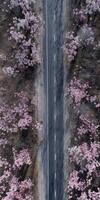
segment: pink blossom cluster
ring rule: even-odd
[[[100,14],[100,0],[85,0],[87,1],[83,1],[80,5],[80,8],[77,8],[73,9],[73,19],[75,23],[79,27],[83,26],[84,32],[85,32],[83,38],[84,36],[84,41],[81,40],[83,39],[79,36],[78,32],[76,35],[76,31],[71,31],[66,34],[64,47],[65,55],[66,55],[69,62],[73,61],[77,55],[78,49],[82,44],[82,42],[86,44],[87,46],[92,44],[93,46],[94,42],[94,34],[91,28],[92,27],[89,27],[87,23],[89,15],[91,18],[92,16],[92,14],[96,12],[99,12]]]
[[[79,182],[78,171],[75,170],[74,169],[70,175],[68,189],[69,191],[75,188],[75,189],[79,190],[83,190],[85,186],[85,180],[84,182],[80,181]]]
[[[30,179],[24,180],[25,181],[20,181],[19,179],[14,176],[13,176],[10,182],[10,188],[8,192],[6,192],[6,197],[2,198],[2,200],[16,200],[14,199],[19,200],[33,200],[32,193],[31,195],[32,191],[31,192],[32,188],[32,183]]]
[[[79,35],[81,39],[83,45],[84,43],[85,47],[86,45],[90,46],[88,45],[93,45],[94,43],[94,33],[92,27],[90,27],[86,22],[82,27],[79,32]]]
[[[15,200],[16,197],[16,200],[33,200],[32,189],[33,184],[32,183],[31,179],[25,179],[22,181],[21,181],[13,174],[16,174],[16,171],[20,170],[24,165],[31,165],[31,161],[32,162],[29,154],[29,150],[25,148],[21,149],[23,150],[17,151],[14,146],[11,153],[11,150],[9,151],[10,155],[13,154],[13,161],[12,158],[10,159],[3,157],[3,151],[0,152],[0,199],[3,200]],[[2,144],[4,140],[4,144],[2,145],[8,145],[3,138],[2,140]]]
[[[23,9],[27,11],[27,10],[31,10],[31,6],[30,8],[32,1],[33,0],[28,1],[30,0],[23,0],[25,1],[21,0],[23,1],[19,0],[10,0],[11,4],[10,6],[13,8],[14,7],[18,7],[20,5]]]
[[[89,92],[89,88],[90,88],[88,83],[82,84],[81,81],[74,78],[71,82],[69,88],[68,87],[68,92],[71,97],[74,101],[74,108],[78,107],[78,111],[76,110],[76,112],[80,113],[79,120],[80,120],[78,126],[76,130],[75,137],[77,139],[78,145],[73,146],[69,149],[70,159],[70,163],[74,163],[75,169],[70,173],[68,185],[69,200],[73,200],[74,196],[77,200],[83,199],[82,200],[86,198],[92,200],[92,199],[96,199],[99,197],[100,193],[99,188],[98,190],[98,186],[99,185],[95,186],[97,189],[96,193],[93,189],[90,190],[91,187],[92,189],[92,184],[93,180],[97,181],[99,177],[99,173],[100,163],[99,158],[100,160],[100,144],[97,139],[97,135],[99,134],[98,129],[99,129],[99,125],[91,119],[89,114],[87,113],[82,113],[81,114],[79,105],[86,101],[88,101],[92,103],[96,102],[96,96],[90,96]],[[87,136],[84,139],[85,141],[83,142],[83,135]]]
[[[83,143],[82,145],[72,147],[70,150],[70,161],[76,164],[74,165],[77,166],[78,166],[78,171],[77,168],[70,173],[68,185],[68,188],[69,198],[67,198],[72,200],[74,197],[79,200],[82,199],[82,200],[86,198],[91,200],[92,198],[92,194],[94,194],[94,198],[92,199],[97,199],[98,196],[99,198],[100,192],[98,184],[97,186],[95,185],[97,191],[95,192],[92,188],[92,184],[94,179],[96,182],[99,178],[99,173],[100,164],[99,160],[100,156],[100,143],[94,142],[92,144],[92,141],[89,147],[87,143]]]
[[[83,192],[79,198],[77,199],[80,200],[96,200],[100,199],[100,189],[98,187],[98,192],[93,192],[90,190],[89,189],[89,194],[87,196],[86,192]]]
[[[97,99],[96,95],[92,95],[92,97],[89,93],[90,87],[88,82],[84,83],[74,76],[74,77],[70,82],[68,89],[68,92],[67,92],[70,96],[72,99],[74,104],[74,108],[79,107],[84,101],[88,101],[88,102],[93,104],[96,108],[99,108],[100,106],[100,104]]]
[[[77,54],[77,51],[79,47],[83,45],[84,47],[84,44],[88,46],[95,44],[94,32],[93,31],[91,27],[89,27],[88,21],[89,15],[92,20],[92,14],[96,12],[100,12],[100,0],[87,0],[80,3],[80,8],[77,8],[73,9],[73,19],[75,23],[74,25],[75,25],[79,28],[79,33],[75,31],[73,32],[72,30],[69,34],[68,32],[68,37],[65,38],[65,43],[64,45],[65,53],[69,59],[70,62],[74,60]],[[70,35],[75,35],[76,36],[72,38],[72,36],[70,40]],[[75,44],[75,47],[73,44],[72,40],[73,40]],[[81,36],[80,34],[80,30],[81,28]],[[77,43],[77,37],[78,39],[78,45]],[[76,40],[76,42],[74,41],[75,40]],[[72,59],[71,57],[72,54]]]
[[[12,58],[14,58],[16,62],[16,64],[12,64],[12,66],[8,66],[3,68],[4,73],[8,75],[9,76],[14,76],[20,71],[22,71],[28,68],[33,68],[41,63],[40,52],[40,45],[39,38],[41,26],[41,17],[37,15],[33,12],[32,5],[32,1],[27,0],[11,0],[10,3],[10,10],[18,8],[16,7],[20,8],[20,17],[13,17],[13,25],[10,25],[10,40],[13,40],[14,44],[14,49],[12,54]]]
[[[8,162],[7,158],[4,157],[4,154],[3,156],[1,152],[2,152],[1,150],[0,155],[0,200],[2,196],[5,192],[7,187],[7,183],[9,182],[9,179],[11,175],[11,166],[10,162]]]
[[[6,166],[5,167],[5,169],[8,165],[8,163],[6,159],[7,158],[4,158],[0,156],[0,167]]]
[[[96,108],[100,108],[100,102],[97,101],[97,97],[94,95],[95,96],[90,96],[89,100],[92,104],[93,102],[93,104]]]
[[[13,76],[14,76],[14,71],[15,71],[13,67],[9,66],[5,67],[3,67],[3,71],[8,77]]]
[[[30,126],[32,125],[32,117],[29,113],[29,109],[28,102],[25,102],[25,99],[22,99],[16,96],[16,94],[14,95],[17,99],[17,102],[11,105],[10,105],[7,103],[3,103],[0,108],[0,130],[5,132],[9,132],[13,133],[14,132],[18,132],[19,128],[21,131],[22,129],[26,129]],[[20,95],[19,93],[18,95]]]
[[[78,36],[74,36],[74,32],[68,32],[66,35],[64,47],[65,56],[66,55],[69,62],[73,61],[77,54],[78,49],[80,45],[79,37]]]
[[[90,117],[89,113],[80,113],[83,112],[79,110],[82,108],[78,106],[85,102],[86,101],[97,104],[96,103],[96,99],[97,100],[96,96],[91,96],[89,93],[89,89],[91,88],[88,83],[83,83],[79,80],[74,77],[74,78],[70,83],[68,90],[69,96],[73,99],[74,107],[79,109],[75,109],[75,112],[78,112],[79,116],[79,121],[77,129],[76,127],[75,137],[75,141],[76,139],[78,143],[79,144],[74,146],[69,149],[70,159],[70,163],[74,163],[75,169],[70,173],[68,189],[69,197],[72,200],[76,192],[76,198],[74,199],[82,200],[86,198],[91,200],[92,198],[90,194],[90,190],[87,187],[92,188],[92,186],[93,176],[95,179],[95,181],[98,180],[99,175],[100,161],[99,162],[100,156],[100,143],[98,142],[99,128],[100,126]],[[91,190],[91,193],[95,194],[96,197],[93,197],[94,199],[98,197],[99,193],[98,187],[96,192],[93,190]],[[81,178],[80,177],[80,173],[81,175],[82,173]],[[84,181],[84,177],[85,175],[85,179]],[[82,136],[85,135],[85,137]]]
[[[77,133],[80,137],[81,136],[84,134],[91,134],[91,138],[95,137],[96,136],[98,132],[98,128],[100,127],[99,125],[93,122],[93,120],[90,120],[88,115],[86,114],[81,114],[79,118],[81,123],[79,127],[77,129]]]
[[[90,199],[96,200],[100,199],[100,188],[98,188],[98,192],[96,192],[89,190],[89,195]]]
[[[24,164],[29,165],[31,164],[31,159],[29,154],[28,149],[25,149],[21,150],[18,154],[16,150],[16,149],[13,148],[14,163],[15,166],[19,168],[21,168]]]
[[[74,103],[75,106],[79,106],[85,98],[88,98],[89,94],[88,96],[88,91],[89,87],[88,83],[82,83],[79,79],[78,80],[75,76],[73,80],[71,80],[68,90],[68,92],[71,98],[73,99]]]
[[[92,16],[92,14],[96,12],[100,12],[100,0],[86,0],[85,3],[85,5],[83,1],[80,8],[77,8],[73,9],[73,16],[76,23],[81,22],[86,23],[88,15]]]
[[[83,81],[78,78],[74,76],[69,85],[68,92],[71,101],[70,101],[73,106],[74,112],[76,114],[78,122],[74,130],[72,141],[73,146],[69,148],[69,158],[71,165],[71,170],[69,174],[68,185],[67,196],[68,194],[68,200],[100,200],[100,186],[99,182],[100,174],[99,169],[100,171],[100,149],[99,134],[99,130],[100,126],[97,118],[94,118],[95,114],[93,111],[91,114],[91,105],[97,112],[100,106],[99,97],[93,93],[92,89],[86,81]],[[69,56],[69,61],[73,61],[77,55],[78,49],[81,47],[93,45],[95,46],[95,30],[90,25],[92,20],[95,15],[100,13],[100,0],[87,0],[79,3],[79,7],[73,10],[73,21],[76,25],[76,29],[74,28],[75,32],[72,32],[76,39],[78,34],[78,45],[74,46],[73,48],[73,43],[70,39],[70,33],[68,39],[66,40],[65,45],[66,49],[65,49],[67,57]],[[72,51],[70,51],[70,47],[74,52],[74,47],[75,47],[75,51],[74,55],[71,60],[69,55],[73,55]],[[74,40],[72,37],[71,35],[71,39]],[[78,29],[78,32],[75,30]]]
[[[30,166],[32,162],[31,159],[28,148],[23,147],[19,151],[16,146],[11,141],[10,137],[13,137],[13,134],[10,134],[16,132],[16,134],[20,131],[18,130],[26,129],[32,125],[32,116],[29,112],[29,101],[30,101],[27,93],[23,91],[17,93],[17,92],[12,95],[13,101],[14,102],[5,102],[0,105],[0,128],[2,132],[0,135],[0,150],[1,148],[0,155],[0,199],[3,200],[29,200],[33,200],[32,193],[32,182],[30,179],[21,181],[15,176],[14,176],[24,165]],[[6,156],[9,156],[5,154],[8,150],[9,147],[9,151],[10,159]],[[8,95],[6,100],[7,101],[8,97]]]
[[[91,27],[87,25],[89,24],[85,23],[80,30],[77,35],[72,31],[67,33],[65,39],[64,48],[64,52],[67,57],[68,62],[70,63],[75,60],[75,58],[77,55],[79,47],[84,46],[84,45],[87,46],[93,45],[95,40],[94,35],[94,33]],[[78,19],[81,19],[79,16]],[[75,35],[77,36],[74,36]]]
[[[25,129],[31,125],[32,123],[32,118],[29,114],[25,113],[23,117],[23,118],[20,119],[18,123],[18,127],[21,129]]]
[[[78,8],[73,9],[73,16],[76,23],[79,22],[86,22],[87,17],[87,13],[85,9],[84,10],[84,6],[82,9],[78,9]]]
[[[0,139],[0,146],[2,146],[3,144],[4,148],[7,143],[8,145],[8,142],[6,138],[2,139]]]
[[[0,153],[1,154],[0,157],[0,199],[3,200],[15,200],[16,197],[16,200],[33,200],[32,193],[32,187],[33,185],[31,179],[25,179],[22,181],[21,181],[13,174],[16,174],[16,171],[20,170],[22,166],[27,165],[31,165],[31,160],[28,149],[24,148],[18,152],[15,148],[14,146],[12,149],[13,156],[13,160],[12,161],[9,159],[4,157],[3,159],[2,150]],[[5,140],[4,143],[5,145]],[[9,153],[11,153],[10,151]],[[13,161],[13,165],[12,163]]]
[[[4,170],[3,174],[0,176],[0,199],[1,199],[7,188],[7,183],[9,182],[9,178],[11,175],[11,174],[10,170]]]
[[[100,0],[86,0],[86,9],[87,13],[92,14],[94,14],[92,13],[97,11],[100,12]]]
[[[32,162],[28,146],[27,144],[21,141],[24,133],[28,133],[28,129],[32,130],[33,121],[31,104],[30,97],[26,91],[20,91],[22,92],[8,93],[6,94],[4,102],[0,103],[0,162],[0,200],[33,200],[33,187],[32,180],[29,178],[22,177],[22,172],[32,164]],[[27,68],[31,67],[33,68],[41,63],[39,52],[39,38],[41,22],[41,18],[35,13],[32,8],[33,0],[10,0],[10,4],[9,9],[14,10],[13,15],[17,8],[20,12],[18,17],[13,17],[13,25],[10,24],[10,38],[13,42],[14,47],[11,59],[13,58],[15,64],[9,64],[3,68],[4,73],[10,78],[10,76],[14,76],[20,71],[26,70]],[[15,145],[15,134],[17,140]]]
[[[76,199],[81,200],[90,200],[90,197],[89,199],[87,195],[84,191],[79,198]]]
[[[91,142],[90,146],[89,147],[87,143],[83,143],[83,144],[79,146],[75,146],[70,149],[70,160],[73,162],[78,163],[76,164],[80,165],[81,169],[84,169],[84,166],[88,171],[88,176],[92,174],[91,173],[95,172],[96,173],[100,166],[99,160],[100,154],[99,156],[100,150],[100,143],[98,142],[99,143],[95,142]]]

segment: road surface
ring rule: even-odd
[[[63,32],[63,0],[43,0],[43,4],[44,20],[45,23],[44,28],[44,42],[43,49],[44,71],[44,83],[45,103],[45,107],[44,120],[45,124],[46,154],[46,163],[45,167],[46,173],[46,200],[63,200],[63,137],[64,133],[63,122],[63,78],[64,74],[63,69],[63,54],[62,50]]]

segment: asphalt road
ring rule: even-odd
[[[43,49],[44,71],[44,85],[45,101],[45,105],[44,120],[45,124],[46,154],[46,163],[45,167],[46,175],[46,200],[63,200],[63,160],[64,155],[63,154],[63,137],[64,133],[63,120],[63,79],[64,75],[63,66],[63,54],[62,50],[63,34],[63,0],[43,0],[43,4],[44,18],[45,25],[44,26],[44,44]]]

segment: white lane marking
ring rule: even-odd
[[[54,175],[55,180],[56,182],[56,171]]]
[[[56,162],[56,152],[54,155],[54,159]]]
[[[53,17],[54,21],[54,23],[56,19],[56,15],[54,11],[54,19]]]
[[[56,144],[56,133],[54,136],[54,141]]]
[[[56,40],[56,36],[55,33],[53,37],[55,43]]]
[[[54,94],[54,106],[56,103],[56,95]],[[54,118],[56,121],[56,113],[54,113]],[[56,89],[55,87],[54,89],[54,93],[57,91],[55,91]]]
[[[54,137],[55,147],[56,149],[56,132],[54,132]],[[56,123],[57,116],[55,112],[54,115],[54,123]],[[56,98],[54,98],[54,103],[56,100]]]
[[[54,192],[55,200],[57,195],[56,194],[56,188]]]
[[[48,50],[48,8],[47,1],[49,0],[46,0],[46,4],[45,2],[46,8],[46,23],[45,21],[46,25],[46,59],[47,73],[47,92],[46,90],[47,94],[47,110],[46,111],[48,115],[47,118],[47,171],[48,169],[47,174],[47,184],[46,182],[47,186],[47,193],[49,196],[49,128],[48,130],[49,122],[49,105],[48,107],[49,103],[49,99],[48,96],[49,92],[48,87],[48,78],[49,76],[48,72],[49,74],[48,69],[48,63],[49,65],[48,58],[48,53],[49,55]]]
[[[54,63],[56,60],[56,54],[52,55],[54,56]]]

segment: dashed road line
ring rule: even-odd
[[[56,40],[56,36],[55,33],[53,37],[55,43]]]
[[[56,162],[56,152],[54,155],[54,159]]]
[[[56,20],[56,15],[54,10],[54,19],[53,17],[55,23]]]
[[[56,54],[54,54],[54,63],[56,60]]]
[[[54,142],[56,142],[56,133],[54,136]]]
[[[54,192],[55,200],[57,195],[56,193],[56,189]]]

